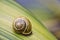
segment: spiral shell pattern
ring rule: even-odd
[[[31,28],[32,30],[31,25],[30,21],[26,18],[24,17],[23,17],[22,17],[15,19],[13,23],[13,28],[15,32],[20,33],[26,35],[30,35],[32,33]]]

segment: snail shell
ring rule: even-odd
[[[24,17],[23,17],[19,17],[21,18],[17,18],[13,23],[13,28],[15,32],[20,33],[26,35],[30,35],[32,33],[31,28],[32,30],[31,25],[30,21],[26,18]]]

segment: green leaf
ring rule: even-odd
[[[33,17],[35,16],[31,15],[31,13],[20,5],[15,2],[16,1],[8,0],[1,0],[0,3],[0,35],[4,38],[11,40],[57,40],[45,27],[42,23],[41,23],[35,18]],[[13,28],[12,24],[15,18],[22,17],[20,16],[28,18],[30,21],[32,25],[32,30],[33,34],[30,36],[26,36],[19,34],[18,34],[14,32],[12,26]]]

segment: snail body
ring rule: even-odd
[[[19,17],[21,18],[17,18],[13,23],[13,28],[15,32],[20,33],[24,35],[30,35],[32,33],[31,28],[32,30],[31,25],[30,21],[26,18],[24,17],[23,17]]]

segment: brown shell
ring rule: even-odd
[[[24,17],[19,17],[21,18],[17,18],[13,23],[13,28],[16,33],[20,33],[24,35],[30,35],[32,33],[31,29],[32,29],[30,21],[26,18]]]

